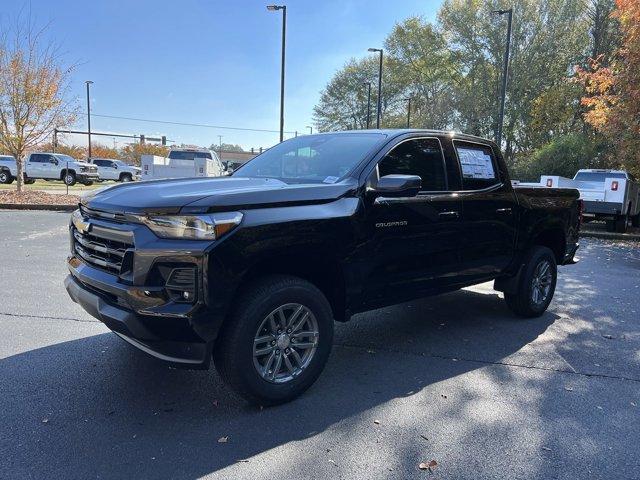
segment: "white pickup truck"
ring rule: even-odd
[[[129,165],[120,160],[112,159],[92,158],[89,162],[98,167],[98,173],[101,181],[110,180],[122,182],[128,182],[140,180],[141,168]]]
[[[584,206],[583,215],[586,221],[594,219],[606,219],[608,230],[614,230],[621,233],[626,232],[629,221],[635,226],[640,226],[640,185],[628,172],[620,170],[596,169],[580,169],[572,179],[559,176],[542,175],[539,183],[525,183],[514,181],[514,186],[549,188],[573,188],[578,190]]]
[[[88,186],[99,179],[97,167],[88,163],[77,160],[70,156],[64,154],[52,153],[32,153],[25,156],[23,173],[25,183],[33,183],[36,179],[55,180],[61,180],[66,184],[70,186],[75,185],[77,181]],[[0,167],[0,181],[3,183],[11,183],[16,179],[17,173],[17,166],[14,157],[5,155]]]
[[[150,155],[142,155],[141,160],[142,174],[140,179],[144,180],[195,177],[215,177],[227,175],[226,169],[216,153],[207,149],[199,148],[177,148],[171,150],[167,157],[163,157]]]

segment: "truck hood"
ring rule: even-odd
[[[354,179],[335,184],[295,184],[291,185],[275,179],[236,177],[217,177],[215,178],[193,178],[160,180],[123,184],[95,191],[81,199],[81,204],[89,208],[116,213],[189,213],[283,206],[290,204],[307,204],[328,202],[337,199],[355,189],[357,185]]]

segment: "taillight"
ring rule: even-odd
[[[617,191],[618,189],[618,181],[612,181],[611,186],[611,190],[613,191]]]
[[[553,185],[553,180],[549,178],[548,180],[547,178],[546,185],[548,187],[552,187]]]

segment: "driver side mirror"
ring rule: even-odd
[[[415,197],[419,192],[422,185],[421,177],[414,175],[389,174],[380,178],[373,190],[378,196],[389,197]]]
[[[114,169],[118,169],[118,165],[114,163],[112,164]]]
[[[58,158],[57,160],[55,157],[53,157],[50,159],[50,163],[57,165],[59,164]]]

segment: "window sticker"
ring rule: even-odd
[[[461,147],[457,147],[457,150],[461,165],[463,176],[463,178],[482,179],[492,179],[496,178],[491,157],[489,154],[482,150],[474,148]]]

